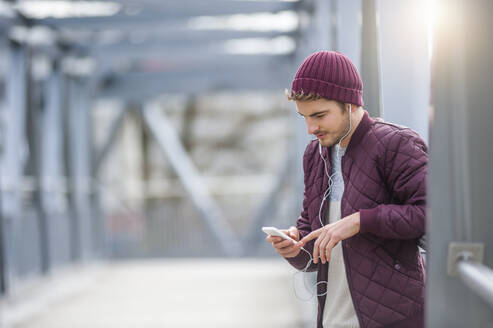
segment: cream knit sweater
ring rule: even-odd
[[[339,243],[332,249],[327,280],[327,293],[323,316],[323,328],[359,328],[359,324],[350,293],[346,275],[341,243]],[[333,223],[341,218],[340,203],[344,189],[344,183],[341,172],[341,164],[340,159],[336,156],[337,146],[334,146],[332,154],[332,170],[331,174],[333,178],[332,188],[330,196],[330,201],[326,215],[326,222]],[[341,148],[339,155],[342,159],[345,149]]]

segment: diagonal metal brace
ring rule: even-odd
[[[240,255],[242,250],[242,246],[239,240],[226,220],[223,216],[220,209],[210,194],[198,171],[191,160],[180,141],[175,130],[164,114],[156,103],[149,103],[144,106],[143,113],[144,120],[161,148],[167,156],[170,162],[187,192],[211,231],[216,238],[227,255],[234,256]]]

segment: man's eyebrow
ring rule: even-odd
[[[327,112],[330,110],[322,110],[324,111],[320,111],[310,114],[309,117],[311,117],[316,116]],[[298,114],[304,117],[306,116],[301,113],[299,111]]]

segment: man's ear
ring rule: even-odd
[[[346,110],[349,110],[349,107],[351,107],[351,112],[355,112],[359,107],[359,106],[353,104],[347,103],[344,105],[346,106]]]

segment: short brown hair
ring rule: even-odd
[[[289,92],[286,88],[285,93],[285,94],[288,100],[291,101],[315,101],[320,99],[324,99],[331,100],[324,97],[319,94],[310,93],[306,94],[302,92],[300,93],[293,92]],[[345,112],[346,108],[344,103],[336,100],[332,100],[334,101],[338,104],[342,111]]]
[[[297,93],[293,91],[289,92],[286,88],[285,93],[285,94],[288,100],[291,101],[313,101],[318,100],[323,98],[320,94],[316,94],[312,93],[306,94],[302,92],[301,93]]]

